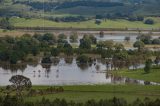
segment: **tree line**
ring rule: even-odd
[[[42,9],[40,10],[44,9],[46,11],[50,11],[56,9],[56,10],[61,9],[70,8],[80,6],[95,7],[111,7],[118,6],[122,6],[125,4],[118,2],[106,2],[102,1],[104,2],[94,1],[69,1],[71,2],[67,1],[62,3],[56,2],[43,2],[45,3],[39,2],[22,2],[18,1],[14,3],[20,3],[29,5],[36,9]]]
[[[118,69],[126,67],[128,68],[131,66],[138,67],[138,65],[145,63],[146,60],[151,59],[152,56],[156,58],[156,63],[160,62],[158,57],[160,53],[159,51],[153,51],[145,49],[144,44],[142,41],[138,41],[134,43],[134,47],[135,47],[139,48],[135,50],[126,50],[123,44],[119,43],[116,43],[111,40],[103,41],[97,41],[96,37],[92,35],[88,34],[84,35],[83,38],[80,39],[80,43],[78,47],[73,47],[67,40],[67,36],[64,34],[60,34],[57,36],[51,33],[46,33],[44,34],[35,34],[32,36],[28,34],[24,34],[23,36],[19,37],[13,37],[9,36],[1,37],[0,40],[0,61],[4,62],[8,62],[12,64],[22,63],[27,61],[26,58],[29,54],[33,54],[31,55],[36,56],[43,52],[43,57],[41,63],[53,63],[53,61],[50,57],[58,57],[62,52],[66,57],[72,56],[76,56],[78,61],[81,63],[83,62],[88,63],[93,62],[94,58],[86,55],[84,54],[96,54],[102,56],[100,57],[109,61],[105,64],[112,64],[113,69]],[[69,37],[70,41],[74,42],[78,42],[78,37],[75,32]],[[100,31],[100,36],[102,36],[102,34]],[[151,62],[154,62],[153,58]],[[109,60],[112,59],[112,61]],[[94,46],[96,47],[91,47]]]

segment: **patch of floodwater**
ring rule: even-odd
[[[76,59],[74,58],[69,60],[62,58],[61,59],[52,64],[43,65],[39,63],[38,64],[30,65],[27,64],[22,66],[14,66],[8,65],[0,66],[0,86],[2,86],[10,84],[9,81],[10,77],[14,75],[23,75],[31,79],[33,85],[75,85],[94,84],[129,84],[127,83],[136,84],[140,84],[144,85],[146,84],[159,85],[159,84],[151,82],[146,82],[139,80],[129,79],[131,78],[117,77],[106,73],[108,72],[102,70],[107,70],[108,68],[105,63],[105,62],[98,60],[93,64],[77,64]]]
[[[138,39],[136,39],[138,35],[136,34],[126,34],[128,35],[124,34],[106,34],[108,35],[103,35],[105,36],[101,37],[98,35],[94,35],[97,39],[97,41],[101,41],[112,40],[115,42],[124,42],[125,37],[130,37],[130,42],[132,42],[132,43],[136,41]],[[79,35],[78,37],[78,41],[83,38],[83,35]],[[152,36],[153,39],[158,38],[160,37],[160,36],[156,35],[157,36]],[[67,41],[71,43],[69,39],[69,37],[68,35]],[[79,45],[79,42],[78,43]]]

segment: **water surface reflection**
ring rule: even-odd
[[[25,64],[21,65],[17,65],[1,64],[0,67],[0,85],[8,85],[9,83],[8,81],[11,76],[14,75],[20,74],[30,78],[34,86],[35,85],[71,85],[90,84],[108,84],[112,83],[117,84],[124,84],[128,83],[141,84],[155,84],[157,83],[145,82],[143,81],[126,78],[113,76],[114,75],[107,74],[107,71],[104,71],[110,66],[107,66],[105,60],[98,59],[92,64],[77,64],[76,59],[74,58],[65,59],[63,58],[56,58],[52,64],[42,64],[38,63],[33,65]]]

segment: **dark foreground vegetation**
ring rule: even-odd
[[[126,100],[122,98],[118,98],[114,97],[113,99],[102,99],[98,101],[96,101],[93,99],[87,101],[83,103],[82,102],[76,103],[78,102],[71,101],[69,102],[64,99],[56,99],[52,101],[51,101],[48,99],[42,98],[42,100],[33,102],[27,102],[18,100],[17,97],[13,96],[10,96],[8,95],[4,98],[0,97],[0,106],[160,106],[160,99],[152,100],[149,98],[145,98],[142,102],[141,100],[137,98],[133,103],[127,103],[127,101]]]

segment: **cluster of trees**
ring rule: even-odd
[[[152,56],[158,56],[160,52],[158,51],[151,51],[143,49],[145,44],[141,41],[137,41],[133,46],[138,48],[138,50],[126,50],[122,44],[116,43],[110,40],[108,41],[101,41],[97,42],[97,40],[95,36],[91,35],[84,35],[82,39],[80,39],[80,43],[78,48],[73,48],[71,44],[65,39],[67,39],[66,35],[62,34],[58,35],[57,37],[50,33],[46,33],[42,35],[40,34],[35,34],[32,36],[28,34],[26,34],[20,37],[15,37],[6,36],[1,38],[0,41],[0,61],[9,62],[13,64],[15,64],[18,62],[25,62],[26,58],[28,54],[32,54],[33,56],[37,56],[41,51],[44,55],[41,62],[42,63],[53,63],[54,61],[55,60],[50,57],[56,57],[60,55],[62,53],[66,55],[67,56],[72,56],[76,54],[78,63],[92,63],[94,59],[89,57],[88,55],[83,55],[86,54],[96,54],[101,55],[102,58],[108,59],[112,59],[112,63],[110,60],[110,63],[114,69],[118,69],[131,66],[135,66],[135,70],[138,65],[143,63]],[[72,33],[74,34],[69,37],[73,41],[78,41],[77,36],[73,36],[77,33]],[[93,48],[92,45],[93,45],[97,46]],[[158,57],[156,61],[157,63],[158,59]]]
[[[128,19],[130,21],[144,21],[144,17],[142,16],[129,16]]]
[[[9,22],[9,18],[2,18],[0,21],[0,28],[9,30],[13,30],[14,28],[14,26]]]
[[[33,9],[42,10],[44,9],[44,11],[50,11],[56,7],[57,3],[43,2],[45,3],[41,2],[35,2],[21,1],[17,1],[13,3],[16,4],[16,3],[19,4],[17,3],[28,5],[32,7]]]
[[[76,22],[87,21],[88,19],[83,16],[65,16],[67,17],[62,17],[50,18],[50,20],[52,20],[56,22]]]
[[[115,13],[101,14],[96,15],[95,18],[98,19],[106,19],[104,20],[109,19],[126,19],[130,21],[144,21],[144,16],[137,16],[126,13],[121,12],[117,12]]]
[[[111,99],[105,99],[97,100],[99,101],[93,99],[89,100],[88,100],[85,102],[77,102],[79,103],[72,101],[68,101],[64,99],[58,99],[58,98],[54,100],[50,100],[43,97],[40,101],[31,102],[23,101],[18,100],[17,97],[13,96],[10,96],[8,95],[4,98],[0,97],[0,106],[159,106],[160,102],[160,100],[158,99],[153,100],[149,98],[146,97],[143,101],[137,98],[136,100],[131,103],[127,103],[127,101],[125,99],[121,98],[117,98],[115,97]]]
[[[138,35],[137,40],[138,40],[144,43],[145,44],[160,44],[160,38],[158,38],[152,39],[152,36],[148,35],[149,34],[145,35],[143,34],[139,36]]]
[[[56,9],[61,9],[75,7],[80,6],[95,7],[110,7],[119,6],[123,6],[124,4],[123,3],[115,2],[105,2],[91,1],[74,1],[70,2],[65,2],[57,6]]]
[[[78,63],[83,64],[90,63],[94,63],[92,62],[96,60],[95,59],[91,57],[85,56],[87,55],[81,54],[83,55],[79,55],[76,60],[77,60]]]
[[[95,16],[95,19],[102,19],[106,21],[108,19],[125,19],[129,21],[141,21],[145,23],[143,24],[147,24],[151,25],[155,23],[156,22],[152,19],[151,18],[145,19],[144,16],[136,16],[129,14],[127,14],[119,12],[118,13],[106,14],[99,15],[101,14],[99,14]]]
[[[27,35],[25,35],[21,37],[16,38],[8,36],[2,37],[0,40],[0,59],[1,61],[5,61],[5,62],[7,61],[13,64],[15,64],[20,60],[24,60],[25,56],[27,56],[27,54],[32,53],[30,54],[37,55],[39,53],[40,47],[39,49],[40,44],[37,39],[32,38],[31,36],[26,34]]]
[[[23,1],[25,2],[19,1],[13,3],[19,3],[28,5],[35,9],[40,9],[40,10],[44,9],[46,11],[50,11],[54,9],[57,9],[55,10],[60,9],[70,8],[74,7],[81,6],[98,7],[110,7],[117,6],[121,6],[125,5],[123,3],[115,2],[107,2],[91,1],[68,1],[60,3],[58,2],[43,2],[45,3],[41,2],[29,2],[25,1],[27,2]]]

